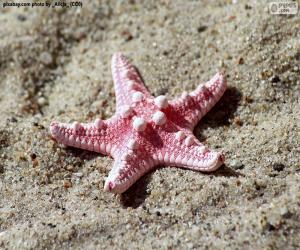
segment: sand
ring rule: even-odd
[[[300,118],[299,94],[300,90],[300,20],[299,15],[270,15],[266,1],[232,1],[228,0],[208,1],[83,1],[83,8],[0,8],[0,248],[5,249],[237,249],[295,249],[300,247],[300,134],[299,130]],[[194,131],[196,136],[211,148],[224,151],[226,155],[225,165],[215,172],[208,174],[170,167],[160,168],[145,176],[124,194],[116,196],[103,191],[103,185],[113,160],[102,155],[60,145],[51,139],[48,126],[52,120],[67,122],[76,120],[84,122],[98,118],[108,119],[115,112],[115,99],[110,67],[111,55],[118,50],[126,54],[139,69],[152,95],[164,94],[169,98],[176,98],[183,90],[190,91],[213,76],[218,70],[226,69],[229,87],[222,99],[200,122]]]

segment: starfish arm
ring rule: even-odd
[[[143,93],[147,97],[151,97],[151,95],[144,85],[144,83],[139,73],[135,67],[131,64],[127,58],[120,53],[115,53],[112,58],[112,63],[111,65],[112,69],[112,73],[116,95],[116,104],[117,112],[122,106],[126,105],[131,106],[132,100],[132,94],[135,92],[139,92]]]
[[[133,184],[143,175],[147,172],[151,170],[155,165],[154,160],[143,152],[139,151],[135,151],[128,149],[117,152],[113,166],[107,178],[104,186],[104,190],[115,193],[122,193],[125,191]]]
[[[50,125],[50,131],[53,138],[62,143],[66,145],[84,149],[92,151],[98,152],[105,155],[113,155],[117,141],[117,139],[114,135],[113,131],[110,126],[111,120],[116,119],[114,117],[110,120],[104,121],[97,118],[94,123],[81,123],[75,122],[71,124],[69,123],[61,123],[53,121]]]
[[[176,166],[204,172],[209,172],[213,171],[217,169],[224,163],[225,157],[223,153],[219,152],[211,151],[198,141],[192,134],[188,135],[188,133],[185,138],[178,139],[173,137],[164,147],[164,149],[152,156],[158,164]]]
[[[189,94],[185,93],[178,99],[170,103],[173,109],[172,112],[174,114],[174,118],[178,121],[181,126],[192,130],[199,121],[219,100],[225,91],[227,86],[226,76],[222,73],[217,73],[212,79],[205,84],[200,86],[194,91]],[[181,119],[178,119],[178,114],[181,114]]]

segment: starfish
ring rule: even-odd
[[[116,193],[123,193],[144,174],[157,166],[167,165],[207,172],[217,170],[223,163],[225,158],[223,153],[209,150],[193,135],[193,129],[198,122],[218,101],[226,90],[226,78],[224,73],[218,73],[207,83],[199,86],[191,93],[184,92],[180,98],[170,101],[163,95],[154,98],[146,88],[141,77],[136,69],[122,53],[115,53],[112,58],[112,73],[116,95],[116,113],[110,118],[106,120],[97,119],[91,123],[83,123],[75,122],[70,124],[53,121],[50,126],[51,134],[57,141],[70,146],[98,152],[104,155],[111,155],[114,159],[114,164],[104,184],[104,190]]]

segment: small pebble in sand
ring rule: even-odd
[[[251,96],[247,96],[247,94],[244,99],[247,103],[253,103],[253,98]]]
[[[79,41],[80,40],[86,37],[86,29],[85,27],[81,27],[76,30],[75,31],[73,35],[75,39]]]
[[[18,20],[22,22],[26,21],[27,19],[27,17],[25,15],[19,14],[18,13],[17,18]]]
[[[280,209],[280,213],[282,217],[287,219],[291,217],[293,215],[289,210],[287,207],[283,207],[281,208]]]
[[[243,121],[239,118],[241,117],[235,117],[234,119],[234,123],[239,126],[242,126],[243,125]]]
[[[37,101],[40,106],[43,106],[47,103],[46,98],[42,97],[39,97]]]
[[[121,34],[121,35],[124,39],[125,41],[129,41],[133,39],[133,36],[131,32],[127,30],[124,30]]]
[[[203,25],[199,26],[197,29],[198,33],[200,33],[204,32],[207,28],[207,26]]]
[[[64,188],[68,189],[68,188],[72,187],[72,183],[68,180],[65,180],[63,184]]]
[[[48,52],[42,52],[40,55],[40,60],[44,65],[48,65],[52,64],[53,60],[52,55]]]
[[[273,167],[274,170],[280,172],[278,171],[283,171],[285,167],[282,163],[275,163],[274,162]]]
[[[69,165],[65,168],[69,171],[73,171],[74,169],[73,165]]]
[[[78,172],[73,174],[75,175],[75,176],[80,178],[84,175],[82,173]]]
[[[276,75],[272,77],[271,80],[272,83],[277,83],[281,81],[281,78],[280,80],[279,76]]]
[[[31,153],[30,156],[31,159],[34,160],[36,159],[37,155],[35,153]]]
[[[2,165],[0,165],[0,174],[3,174],[4,172],[4,166]]]
[[[245,58],[241,57],[239,58],[237,63],[240,65],[244,64],[244,59]]]
[[[236,170],[239,169],[243,169],[244,167],[244,165],[241,161],[237,160],[232,160],[230,164],[230,167]]]

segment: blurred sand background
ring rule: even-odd
[[[300,15],[279,16],[269,14],[267,1],[233,1],[229,0],[203,1],[108,1],[83,1],[83,8],[0,8],[0,249],[7,249],[159,249],[295,249],[300,247],[300,186],[299,141],[300,107],[299,103],[300,83]],[[171,99],[185,91],[191,91],[199,84],[208,80],[220,69],[226,69],[229,87],[224,96],[216,106],[196,127],[195,134],[211,148],[225,151],[227,163],[215,173],[207,174],[169,167],[158,169],[144,177],[123,195],[115,196],[102,190],[113,159],[98,154],[59,145],[49,136],[49,125],[52,119],[68,122],[76,120],[84,122],[100,117],[106,119],[115,112],[115,99],[110,67],[111,55],[119,50],[128,56],[141,72],[147,86],[153,95],[165,94]]]

